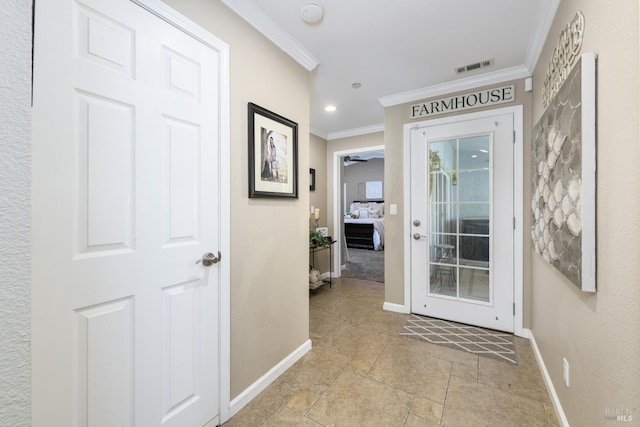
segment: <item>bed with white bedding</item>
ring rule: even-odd
[[[383,250],[384,246],[384,201],[368,202],[355,201],[350,205],[349,215],[345,215],[344,222],[344,230],[346,243],[348,248],[359,248],[375,250]]]

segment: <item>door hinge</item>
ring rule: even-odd
[[[513,217],[513,228],[515,231],[516,227],[516,219],[517,218]]]
[[[514,129],[513,134],[513,142],[515,145],[516,141],[516,132]]]
[[[514,301],[513,306],[513,314],[515,317],[516,313],[516,305]]]

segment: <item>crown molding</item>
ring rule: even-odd
[[[328,133],[326,132],[321,131],[321,130],[314,127],[315,126],[310,126],[310,133],[316,136],[325,140],[328,140]]]
[[[379,102],[385,107],[388,107],[431,97],[480,87],[529,77],[532,75],[526,67],[520,65],[488,73],[484,73],[479,75],[435,85],[419,89],[404,92],[379,98]]]
[[[310,128],[310,133],[314,135],[327,141],[332,140],[363,135],[380,132],[384,131],[384,123],[357,128],[349,129],[341,131],[327,133],[322,131],[319,129],[312,126]]]
[[[525,65],[532,73],[538,61],[545,42],[548,35],[561,0],[543,0],[538,13],[538,19],[536,19],[536,23],[535,30],[529,44],[525,58]]]
[[[327,140],[332,140],[363,135],[375,133],[384,131],[385,127],[384,123],[380,123],[382,124],[377,124],[363,127],[350,129],[342,131],[328,133]]]
[[[223,3],[268,39],[310,72],[320,64],[319,60],[309,51],[298,42],[269,16],[266,12],[254,3],[246,0],[221,0]]]

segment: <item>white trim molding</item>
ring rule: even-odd
[[[512,107],[506,107],[513,113],[514,139],[514,149],[513,153],[514,169],[513,173],[514,187],[513,201],[514,205],[514,219],[515,217],[513,250],[514,256],[514,334],[518,336],[523,336],[524,312],[524,213],[523,208],[524,198],[524,128],[523,105],[517,105]]]
[[[332,132],[327,135],[327,140],[332,140],[363,135],[365,135],[384,131],[385,127],[385,123],[376,124],[364,127],[350,129],[336,132]]]
[[[231,402],[228,417],[221,420],[223,422],[230,418],[238,412],[279,377],[289,368],[312,349],[312,344],[311,340],[307,340],[301,345],[248,387],[235,398]]]
[[[569,423],[564,412],[558,396],[537,344],[532,331],[528,329],[523,329],[523,337],[528,338],[530,342],[532,349],[547,389],[551,397],[554,408],[562,427],[569,427]]]
[[[385,150],[385,145],[372,146],[357,148],[333,152],[333,174],[332,178],[333,198],[333,226],[331,230],[331,235],[342,239],[335,247],[333,251],[333,266],[332,271],[340,277],[341,273],[343,242],[341,226],[343,218],[342,217],[343,213],[340,208],[340,204],[342,193],[342,189],[340,175],[341,157],[348,155]]]
[[[377,100],[385,107],[388,107],[419,100],[441,95],[448,94],[470,89],[475,89],[484,86],[501,83],[508,81],[517,80],[530,77],[532,73],[522,65],[501,70],[434,85],[419,89],[408,91],[393,95],[382,97]]]
[[[319,60],[288,33],[262,9],[256,3],[243,0],[222,0],[223,3],[277,46],[309,71],[313,70],[320,64]]]
[[[398,304],[387,302],[385,301],[383,304],[383,310],[404,314],[409,314],[410,312],[410,307],[406,305]]]
[[[310,133],[320,138],[327,140],[327,141],[332,140],[363,135],[366,135],[379,132],[383,132],[385,129],[385,123],[378,124],[357,128],[349,129],[342,131],[326,133],[312,126],[310,129]]]
[[[328,134],[325,132],[313,126],[310,126],[310,133],[316,136],[325,140],[328,140]]]

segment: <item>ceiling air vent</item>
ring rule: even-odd
[[[487,67],[492,66],[494,61],[492,57],[491,59],[481,61],[476,63],[470,64],[465,66],[457,67],[455,69],[456,74],[459,74],[467,72],[476,70]]]

